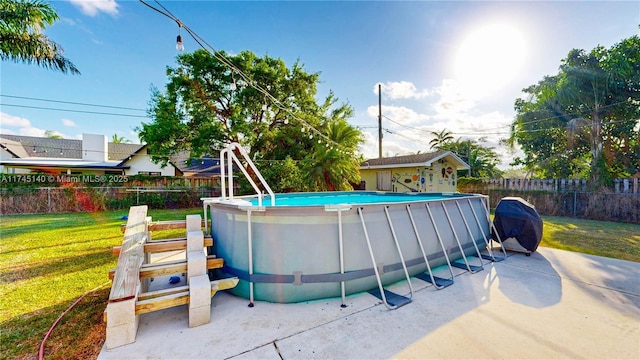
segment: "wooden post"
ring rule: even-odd
[[[135,313],[135,305],[141,285],[139,275],[144,259],[144,244],[147,239],[147,205],[130,207],[127,225],[110,293],[106,311],[107,315],[106,346],[110,349],[134,342],[136,336],[139,318]]]

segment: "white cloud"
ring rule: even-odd
[[[382,105],[383,123],[383,127],[393,127],[399,125],[408,125],[426,121],[429,119],[429,116],[424,114],[420,114],[409,108],[402,106],[392,106]],[[367,109],[367,114],[372,117],[378,118],[378,106],[369,106]]]
[[[15,116],[2,112],[0,112],[0,123],[1,127],[7,127],[5,126],[14,127],[30,127],[31,125],[30,121],[28,119]]]
[[[47,130],[34,127],[28,119],[15,116],[2,112],[0,112],[0,133],[5,134],[27,136],[40,137],[44,137]],[[64,138],[68,138],[63,134],[54,130],[52,134],[61,136]],[[16,129],[7,129],[7,127],[18,128]]]
[[[19,135],[26,136],[40,137],[44,137],[45,135],[46,130],[41,129],[34,127],[29,127],[27,128],[20,128],[19,131]]]
[[[74,121],[67,119],[62,119],[62,124],[67,127],[77,127],[77,126]]]
[[[415,151],[411,147],[407,147],[407,141],[401,141],[404,139],[397,140],[397,138],[385,133],[383,136],[383,148],[382,157],[389,157],[408,154]],[[363,132],[365,142],[361,145],[360,150],[365,159],[369,159],[378,158],[379,152],[377,133],[375,136],[369,132]]]
[[[92,17],[97,15],[100,12],[104,12],[111,15],[118,15],[118,5],[115,0],[69,0],[72,4],[79,8],[84,14]]]
[[[413,83],[405,81],[401,81],[399,82],[387,82],[386,84],[382,84],[382,94],[385,98],[390,99],[412,99],[410,98],[418,99],[423,98],[430,95],[432,93],[428,90],[419,91]],[[378,94],[378,85],[376,84],[373,90],[374,94]]]
[[[440,97],[439,101],[435,104],[436,111],[441,114],[454,114],[468,111],[475,106],[478,99],[478,96],[474,94],[470,94],[462,89],[456,80],[444,79],[441,86],[435,89],[436,92]]]

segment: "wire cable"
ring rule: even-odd
[[[10,104],[2,103],[0,105],[5,106],[23,108],[45,110],[80,113],[93,114],[113,116],[118,116],[140,118],[150,118],[145,115],[139,115],[116,113],[111,113],[81,110],[65,109],[47,107],[43,107],[24,105]]]
[[[48,99],[19,96],[12,95],[0,94],[0,97],[4,97],[18,99],[37,101],[48,102],[77,105],[84,106],[99,107],[106,108],[127,110],[140,111],[146,111],[146,109],[142,109],[126,107],[108,105],[104,105],[85,103],[65,101]]]

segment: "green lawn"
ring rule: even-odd
[[[122,243],[121,224],[127,222],[120,219],[128,213],[128,210],[97,213],[48,214],[5,216],[0,217],[0,302],[0,359],[36,356],[42,338],[59,315],[80,296],[90,290],[103,286],[79,303],[77,308],[66,316],[47,342],[47,358],[94,358],[104,338],[104,325],[102,319],[110,284],[108,277],[109,270],[115,267],[117,258],[112,255],[112,248]],[[149,210],[148,214],[155,220],[169,220],[184,219],[187,214],[201,214],[202,208],[171,210]],[[185,236],[168,232],[154,232],[154,238]]]
[[[542,246],[589,254],[640,262],[640,225],[634,224],[588,220],[560,217],[548,217],[543,217],[544,224]]]
[[[108,270],[116,266],[116,260],[111,251],[113,247],[121,244],[122,236],[120,225],[125,222],[120,218],[128,212],[127,210],[98,213],[50,214],[5,216],[0,217],[0,295],[1,300],[0,317],[0,359],[15,358],[32,358],[36,356],[42,338],[58,316],[83,294],[90,290],[99,288],[87,296],[65,317],[47,342],[46,353],[48,359],[95,358],[101,349],[104,338],[104,326],[102,317],[109,291]],[[640,225],[625,224],[544,216],[544,232],[542,246],[550,247],[640,262]],[[149,215],[155,220],[169,220],[184,219],[187,214],[201,214],[201,208],[174,210],[150,210]],[[153,238],[184,236],[184,229],[164,232],[154,232]]]

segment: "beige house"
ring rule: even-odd
[[[364,189],[370,191],[409,192],[425,192],[430,193],[457,192],[457,170],[468,170],[469,166],[452,151],[440,151],[439,152],[371,159],[367,160],[360,164],[360,170],[361,178],[364,183]]]
[[[151,161],[151,157],[147,153],[147,146],[143,144],[109,143],[105,135],[83,134],[82,140],[47,138],[0,134],[0,173],[20,174],[41,173],[56,175],[135,175],[139,174],[161,176],[182,176],[182,171],[171,162],[164,167]]]

